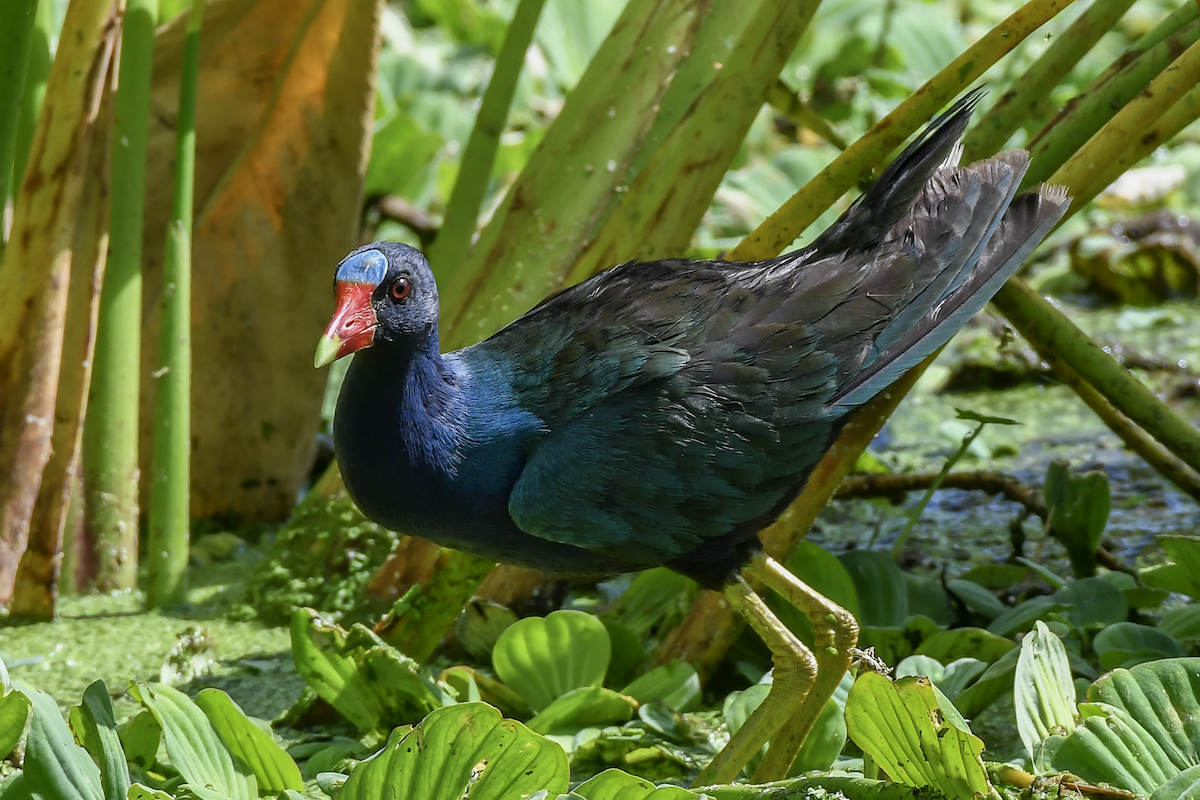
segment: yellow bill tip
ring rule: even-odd
[[[321,337],[317,347],[314,359],[314,367],[319,368],[328,365],[337,359],[341,343],[340,338],[327,334]]]

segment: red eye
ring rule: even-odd
[[[411,293],[411,283],[406,277],[400,277],[392,284],[390,292],[393,298],[398,301],[405,300]]]

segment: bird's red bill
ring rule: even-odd
[[[375,286],[366,283],[338,281],[335,286],[337,306],[333,316],[318,347],[316,362],[317,367],[372,345],[377,320],[370,298]]]

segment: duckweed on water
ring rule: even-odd
[[[58,622],[0,628],[0,652],[14,680],[51,694],[63,707],[77,703],[86,686],[101,678],[114,696],[122,697],[130,680],[158,681],[162,666],[181,637],[194,627],[203,628],[216,653],[209,674],[180,687],[192,692],[211,684],[228,690],[249,713],[268,718],[276,716],[299,696],[303,683],[292,668],[288,630],[252,622],[225,619],[230,594],[247,578],[246,559],[190,570],[189,604],[168,614],[145,610],[141,591],[63,598]],[[114,709],[122,720],[137,709],[129,700],[117,700]],[[259,677],[266,672],[274,673],[268,682]]]

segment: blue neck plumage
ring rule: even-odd
[[[355,431],[372,437],[371,450],[384,451],[399,445],[411,466],[431,467],[453,479],[461,459],[467,406],[464,383],[466,376],[453,360],[444,358],[439,351],[438,337],[435,332],[420,343],[382,343],[358,353],[347,374],[339,404],[348,403],[349,426],[357,428],[360,420],[389,420],[392,424],[373,432]],[[373,406],[384,413],[377,415],[367,409]]]

